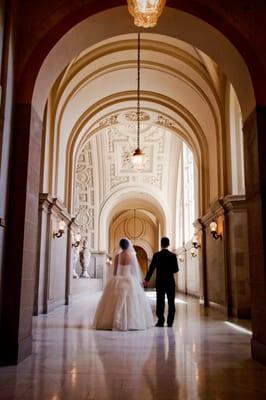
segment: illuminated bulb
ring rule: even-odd
[[[132,162],[134,166],[134,168],[138,171],[139,171],[143,170],[144,166],[144,160],[145,152],[144,154],[140,148],[137,148],[134,152],[132,156]]]
[[[210,224],[210,228],[211,232],[216,232],[217,228],[217,223],[214,221],[213,220]]]
[[[64,232],[66,224],[65,223],[63,220],[61,220],[58,225],[58,231],[60,232]]]

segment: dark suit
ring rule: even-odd
[[[155,253],[153,257],[144,281],[149,281],[156,267],[156,291],[157,297],[156,312],[158,319],[158,324],[164,324],[165,293],[167,295],[168,303],[168,311],[167,324],[171,326],[173,322],[175,313],[175,282],[173,274],[179,271],[176,255],[167,249],[163,249],[159,252]]]

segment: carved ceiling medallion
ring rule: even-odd
[[[136,111],[129,111],[124,114],[125,119],[128,121],[136,121],[138,120],[138,116]],[[139,120],[142,121],[146,121],[150,120],[150,118],[149,114],[144,111],[140,111],[139,116]]]

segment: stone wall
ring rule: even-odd
[[[177,255],[179,268],[179,272],[175,275],[176,279],[176,285],[178,291],[193,296],[200,297],[200,280],[199,261],[200,250],[193,248],[191,241],[186,244],[186,246],[177,250]]]
[[[205,239],[202,243],[202,249],[206,254],[206,259],[202,260],[201,283],[203,296],[206,304],[213,304],[218,305],[227,315],[242,318],[250,318],[251,311],[250,288],[249,257],[248,246],[247,213],[245,196],[228,196],[213,203],[208,213],[200,220],[195,225],[198,230],[204,230],[204,234]],[[214,220],[217,224],[217,238],[210,232],[210,224]]]
[[[34,314],[46,313],[61,305],[70,303],[74,298],[86,293],[101,289],[104,278],[106,263],[106,252],[92,252],[90,256],[90,260],[88,268],[88,278],[81,277],[82,270],[79,259],[79,254],[82,248],[82,241],[77,248],[73,246],[73,235],[77,228],[73,218],[67,212],[62,203],[48,194],[40,194],[39,217],[39,235],[38,240],[39,246],[37,272],[35,291]],[[57,230],[58,224],[62,220],[66,223],[65,232],[59,237],[54,236]],[[74,252],[77,251],[78,259],[74,269]],[[88,281],[95,281],[93,283]]]

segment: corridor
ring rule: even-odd
[[[248,326],[243,329],[233,323],[226,322],[222,314],[214,309],[204,309],[196,299],[179,295],[176,299],[177,313],[174,328],[153,328],[147,331],[118,332],[96,331],[90,329],[93,314],[99,297],[99,292],[81,300],[70,306],[58,308],[49,314],[34,317],[33,344],[33,354],[17,366],[0,368],[0,387],[1,399],[6,400],[20,399],[27,400],[91,400],[170,399],[191,400],[200,399],[209,400],[238,399],[245,400],[252,399],[261,400],[266,398],[266,368],[250,358],[250,343],[251,333]],[[154,308],[155,304],[155,293],[151,291],[147,293]]]

